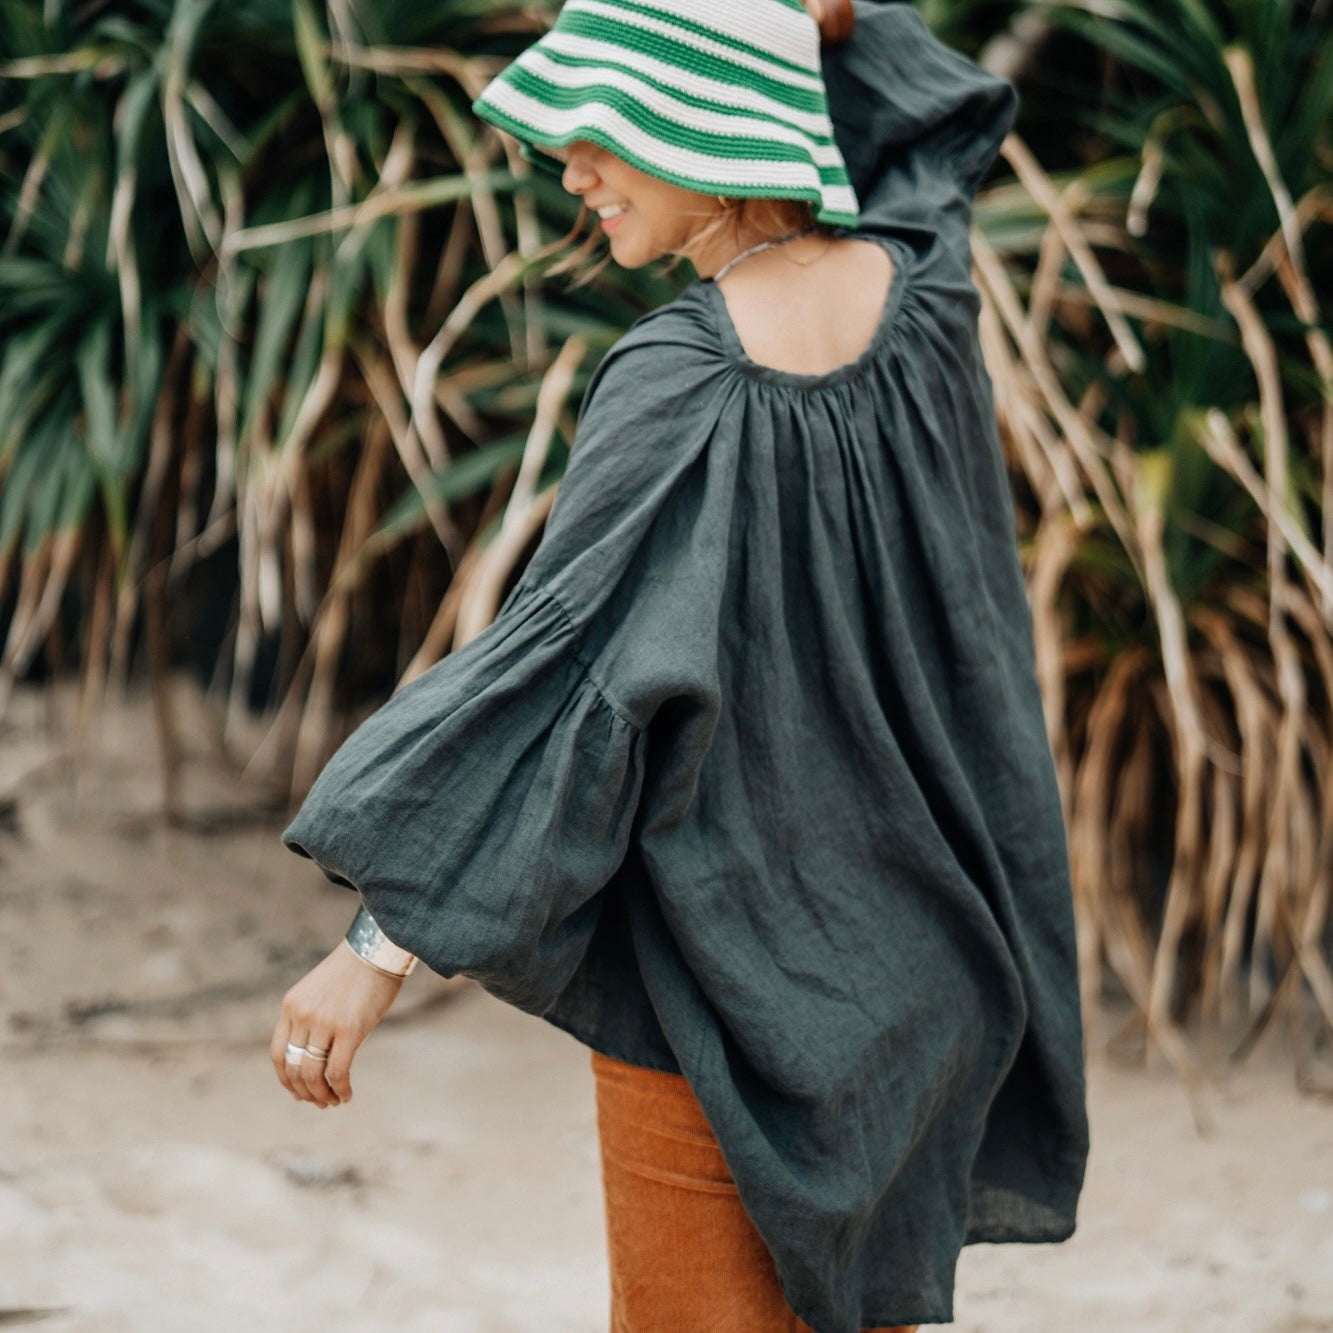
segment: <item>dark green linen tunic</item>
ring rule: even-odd
[[[967,239],[971,198],[1013,115],[1013,91],[938,44],[907,5],[859,5],[854,40],[825,59],[834,124],[863,206],[862,233],[888,245],[898,272],[872,344],[855,363],[825,376],[793,376],[746,358],[717,286],[704,280],[637,324],[605,359],[588,394],[570,465],[540,547],[492,626],[376,712],[332,758],[284,839],[356,890],[390,937],[445,975],[462,973],[615,1058],[684,1073],[697,1093],[794,1308],[818,1333],[848,1333],[869,1325],[950,1321],[957,1252],[967,1242],[1060,1240],[1072,1231],[1086,1152],[1082,1047],[1065,834],[1038,689],[1011,502],[977,338]]]

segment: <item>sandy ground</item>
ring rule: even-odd
[[[340,938],[353,901],[278,846],[276,825],[249,817],[252,795],[221,769],[202,739],[182,772],[182,802],[200,828],[188,833],[163,827],[150,713],[140,702],[106,711],[72,760],[69,702],[20,692],[0,728],[0,1326],[94,1333],[233,1330],[470,1333],[593,1333],[606,1328],[602,1224],[586,1052],[568,1037],[466,985],[450,987],[421,971],[357,1060],[353,1103],[328,1113],[293,1103],[275,1081],[264,1048],[284,988]],[[1280,1035],[1243,1068],[1210,1078],[1201,1101],[1212,1128],[1203,1136],[1177,1077],[1094,1055],[1090,1078],[1094,1146],[1077,1237],[1061,1247],[971,1247],[960,1262],[955,1330],[1059,1333],[1130,1329],[1159,1333],[1333,1333],[1333,1101],[1298,1093]],[[191,736],[207,732],[198,703],[187,700]]]

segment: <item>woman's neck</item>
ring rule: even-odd
[[[765,217],[755,222],[742,216],[737,226],[725,226],[701,243],[697,251],[692,250],[687,254],[701,278],[712,278],[733,259],[752,247],[805,230],[808,225],[807,216],[800,210],[793,209],[789,212],[771,212]],[[789,243],[796,247],[808,244],[808,240]]]

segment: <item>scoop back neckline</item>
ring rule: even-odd
[[[856,358],[827,372],[817,373],[792,372],[757,362],[746,352],[720,287],[712,278],[701,278],[697,282],[711,308],[713,320],[727,358],[748,377],[768,383],[803,390],[815,390],[841,384],[860,375],[876,357],[888,339],[896,320],[897,311],[901,303],[911,256],[905,246],[894,240],[868,233],[852,233],[847,238],[878,244],[888,251],[893,262],[893,273],[876,328],[866,346]]]

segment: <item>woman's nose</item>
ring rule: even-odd
[[[562,179],[563,188],[571,194],[580,195],[587,192],[596,182],[598,178],[592,162],[592,155],[586,145],[575,144],[568,149]]]

